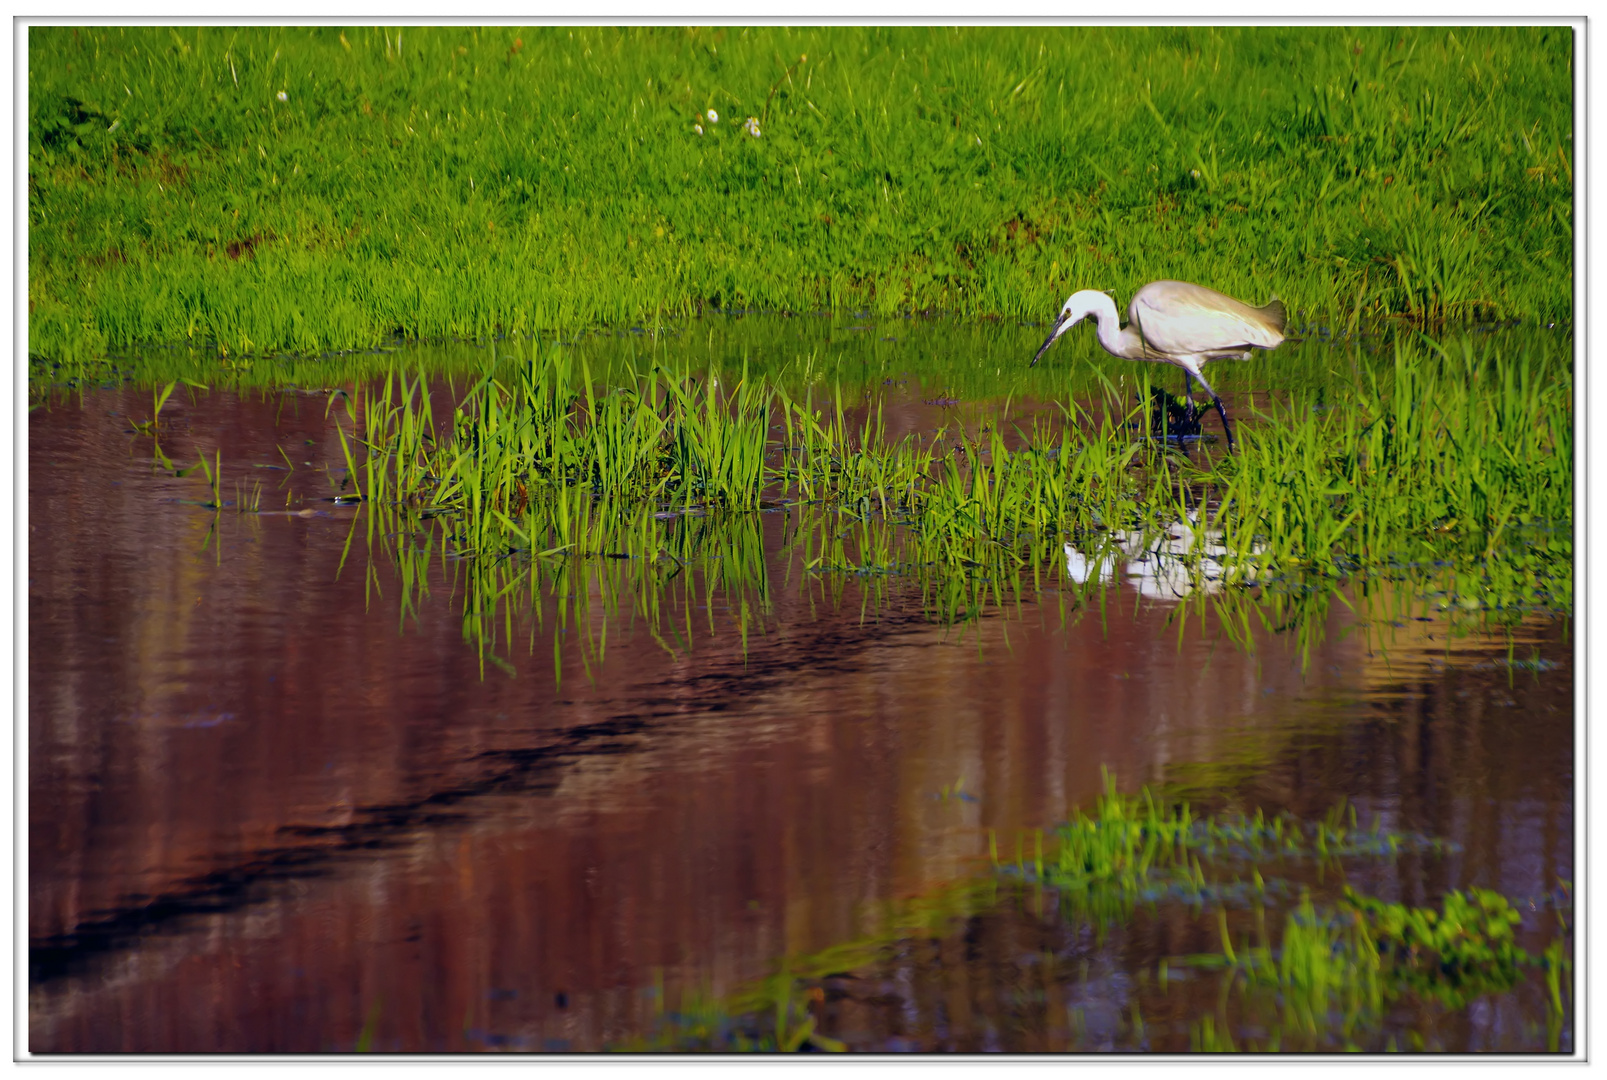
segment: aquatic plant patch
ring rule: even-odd
[[[545,343],[442,353],[421,351],[411,371],[383,353],[388,371],[310,393],[262,379],[280,360],[235,374],[234,391],[316,402],[331,428],[330,498],[362,506],[355,535],[403,574],[406,611],[433,575],[464,585],[465,633],[482,644],[511,649],[514,614],[603,565],[645,611],[658,612],[662,581],[686,587],[704,564],[733,585],[736,608],[762,616],[769,585],[758,517],[779,514],[790,565],[835,597],[852,584],[868,610],[910,597],[941,622],[966,624],[1001,610],[1046,600],[1064,615],[1110,603],[1109,581],[1121,576],[1139,596],[1214,618],[1232,639],[1248,643],[1254,624],[1315,633],[1338,586],[1400,585],[1442,615],[1507,623],[1572,608],[1572,376],[1567,357],[1550,342],[1468,332],[1439,341],[1416,334],[1293,353],[1297,380],[1248,411],[1242,443],[1232,454],[1212,439],[1149,439],[1150,369],[1072,364],[1073,394],[1021,410],[1007,397],[936,412],[936,426],[890,436],[891,374],[896,356],[849,351],[820,371],[814,351],[749,368],[745,348],[658,343],[615,352]],[[259,479],[205,445],[188,446],[167,430],[173,393],[200,404],[204,371],[178,356],[152,391],[150,416],[130,416],[128,431],[162,469],[209,480],[201,505],[263,508]],[[337,359],[304,366],[315,382]],[[956,378],[965,365],[946,357],[941,375]],[[823,378],[851,367],[862,384]]]
[[[1436,1018],[1465,1011],[1481,998],[1509,1000],[1535,1016],[1535,1049],[1558,1050],[1571,1016],[1571,938],[1566,930],[1570,896],[1564,887],[1541,901],[1563,930],[1541,954],[1530,953],[1514,942],[1521,913],[1506,896],[1484,889],[1447,892],[1436,904],[1417,906],[1370,897],[1343,882],[1345,865],[1450,855],[1455,849],[1431,837],[1356,826],[1354,811],[1341,805],[1324,819],[1208,814],[1149,792],[1121,795],[1110,777],[1095,806],[1045,837],[1022,838],[1015,859],[993,859],[993,876],[960,881],[889,907],[875,933],[807,955],[785,957],[772,974],[721,998],[690,993],[674,1008],[664,1002],[653,1030],[612,1048],[629,1051],[881,1050],[885,1047],[842,1029],[842,1013],[831,1006],[851,985],[897,987],[885,977],[913,965],[920,945],[963,933],[971,954],[978,924],[1003,905],[1037,912],[1028,922],[1059,921],[1072,933],[1052,940],[1084,941],[1075,928],[1092,927],[1097,942],[1128,936],[1141,917],[1210,928],[1219,950],[1168,956],[1126,988],[1125,1022],[1106,1020],[1099,1036],[1079,1025],[1078,984],[1089,979],[1088,945],[1071,948],[1069,957],[1013,955],[1008,962],[1029,968],[992,989],[1065,983],[1048,996],[1070,1005],[1069,1030],[1048,1010],[1014,1009],[981,993],[971,1008],[988,1011],[981,1029],[1004,1023],[1040,1026],[1026,1046],[1069,1050],[1139,1050],[1250,1051],[1432,1050]],[[897,1029],[945,1047],[967,1024],[952,987],[945,1002],[903,1002]],[[1324,866],[1339,883],[1314,900],[1312,871]],[[1282,915],[1280,933],[1268,934],[1268,915]],[[1244,914],[1253,915],[1253,933],[1242,930]],[[943,965],[940,949],[922,962]]]
[[[693,513],[717,522],[766,508],[788,513],[791,539],[807,572],[851,575],[881,591],[890,582],[912,582],[938,617],[964,621],[989,606],[1022,602],[1054,586],[1081,598],[1095,593],[1119,545],[1162,559],[1151,539],[1172,535],[1162,561],[1179,597],[1197,580],[1205,592],[1250,588],[1273,592],[1360,576],[1401,580],[1496,617],[1571,606],[1572,535],[1533,528],[1571,517],[1571,380],[1541,378],[1529,355],[1399,344],[1389,363],[1358,374],[1339,407],[1318,412],[1277,404],[1239,452],[1185,455],[1142,437],[1143,409],[1109,397],[1097,412],[1070,405],[1058,424],[1038,419],[1010,445],[997,425],[888,439],[879,407],[851,420],[840,393],[797,400],[745,377],[722,387],[714,376],[655,369],[604,389],[560,349],[530,358],[510,387],[487,375],[466,397],[439,438],[424,376],[388,380],[360,406],[362,463],[350,466],[374,531],[383,515],[424,515],[448,531],[454,557],[531,560],[624,553],[651,563],[662,558],[668,521]],[[619,537],[592,532],[611,516]],[[1205,546],[1174,537],[1204,530]]]

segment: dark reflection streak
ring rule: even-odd
[[[282,826],[279,834],[319,843],[262,849],[238,864],[182,880],[175,889],[79,923],[71,931],[29,942],[29,986],[38,987],[89,971],[95,960],[136,946],[143,935],[165,931],[183,933],[183,920],[197,915],[233,913],[272,899],[271,884],[323,877],[345,860],[397,849],[412,841],[416,830],[460,826],[471,819],[467,812],[443,812],[442,808],[493,795],[548,795],[559,786],[559,771],[586,758],[636,753],[648,747],[643,741],[628,741],[664,728],[667,720],[728,707],[732,698],[750,698],[777,687],[798,671],[845,673],[861,670],[869,653],[850,651],[874,639],[881,648],[896,643],[896,636],[925,629],[930,624],[919,614],[886,613],[880,622],[845,631],[817,633],[803,649],[797,640],[779,641],[719,669],[685,679],[713,700],[707,709],[681,697],[644,697],[636,703],[641,710],[568,729],[557,741],[545,746],[485,751],[475,759],[503,765],[468,781],[408,802],[360,807],[354,812],[361,820],[339,826]]]

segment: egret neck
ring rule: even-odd
[[[1083,290],[1074,294],[1066,301],[1050,335],[1034,356],[1032,364],[1060,337],[1083,319],[1091,315],[1096,319],[1098,341],[1105,351],[1120,358],[1131,359],[1148,359],[1149,355],[1138,329],[1130,324],[1122,329],[1119,324],[1119,314],[1113,299],[1106,293],[1096,290]]]

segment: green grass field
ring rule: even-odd
[[[1047,317],[1074,287],[1130,291],[1150,278],[1185,277],[1258,302],[1273,292],[1317,320],[1520,318],[1559,322],[1572,318],[1572,31],[1565,27],[1497,28],[439,29],[29,28],[29,351],[36,359],[81,360],[152,344],[187,343],[236,355],[365,347],[390,337],[480,337],[685,316],[712,307]]]

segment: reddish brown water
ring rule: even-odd
[[[1211,622],[1115,589],[1103,614],[1028,605],[961,631],[934,625],[911,600],[869,608],[851,586],[839,600],[779,548],[784,514],[764,517],[770,602],[743,640],[731,609],[668,596],[666,621],[694,627],[691,649],[664,646],[638,621],[611,619],[605,653],[588,667],[553,622],[515,625],[532,654],[481,668],[448,577],[404,621],[394,570],[368,558],[359,511],[316,500],[333,490],[320,466],[343,458],[322,397],[174,399],[169,451],[221,448],[225,486],[264,479],[263,509],[312,508],[311,516],[211,513],[202,480],[152,469],[150,441],[127,434],[122,416],[148,409],[148,392],[101,391],[33,413],[29,428],[28,879],[30,1051],[344,1051],[595,1050],[651,1029],[658,997],[724,993],[774,970],[776,961],[877,933],[892,902],[939,894],[985,869],[990,832],[1003,848],[1091,803],[1107,767],[1124,787],[1186,781],[1205,803],[1320,815],[1343,796],[1389,825],[1455,840],[1454,856],[1392,860],[1368,881],[1381,896],[1424,904],[1471,884],[1536,898],[1573,876],[1573,646],[1559,621],[1524,627],[1519,656],[1541,656],[1540,672],[1504,666],[1505,639],[1447,638],[1442,622],[1403,622],[1335,601],[1309,659],[1288,636],[1258,630],[1250,652],[1231,645]],[[813,1006],[824,1030],[858,1049],[1188,1049],[1189,994],[1143,981],[1161,957],[1214,948],[1195,931],[1147,916],[1100,942],[1022,897],[1004,897],[932,936],[890,945],[876,962],[822,985]],[[1433,1049],[1545,1049],[1520,1000],[1423,1023]],[[1538,952],[1553,928],[1540,916],[1525,922],[1522,942]],[[1127,1020],[1136,1000],[1148,1024],[1140,1036]]]

